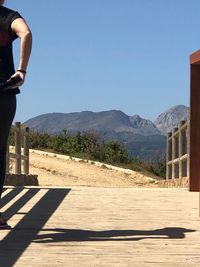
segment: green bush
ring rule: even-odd
[[[155,163],[151,165],[151,167],[150,171],[156,175],[164,179],[165,179],[166,175],[166,163],[164,159],[163,162],[159,162],[155,164]]]
[[[96,134],[89,132],[78,132],[74,134],[70,133],[65,129],[59,134],[55,135],[50,135],[46,133],[40,133],[34,130],[30,130],[29,141],[30,139],[30,148],[35,149],[46,150],[58,153],[81,158],[88,159],[123,167],[125,168],[129,168],[136,171],[149,171],[160,177],[164,178],[166,171],[165,166],[165,162],[160,162],[156,164],[148,164],[144,162],[136,157],[130,157],[128,151],[125,146],[121,144],[117,141],[109,141],[101,140]],[[12,129],[9,136],[9,144],[14,146],[14,134]]]

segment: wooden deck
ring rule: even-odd
[[[70,266],[145,266],[200,266],[200,223],[198,207],[199,203],[199,193],[190,193],[186,190],[180,189],[151,189],[129,188],[95,188],[89,187],[55,188],[27,187],[19,188],[6,187],[1,202],[1,209],[9,220],[12,230],[0,230],[0,266],[4,267],[15,266],[19,267]]]

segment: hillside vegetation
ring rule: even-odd
[[[159,177],[165,178],[165,161],[152,164],[152,163],[142,161],[136,157],[130,156],[127,149],[122,144],[117,141],[106,141],[101,139],[96,135],[92,133],[88,132],[78,132],[75,134],[69,133],[65,128],[60,134],[54,135],[50,135],[46,133],[39,133],[38,131],[30,130],[30,148],[35,149],[43,150],[51,152],[58,153],[75,157],[97,161],[134,170],[135,171],[144,172],[142,173],[150,172]],[[14,134],[12,130],[11,130],[9,138],[9,144],[14,146]]]

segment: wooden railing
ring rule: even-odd
[[[15,142],[14,149],[14,153],[10,152],[10,148],[8,144],[7,151],[6,172],[9,173],[9,169],[10,163],[11,158],[13,158],[15,163],[15,174],[24,174],[29,175],[29,129],[30,128],[26,127],[23,129],[20,122],[16,122],[14,127],[13,125],[12,128],[13,132],[14,130],[14,138]]]
[[[167,140],[166,159],[166,179],[172,179],[177,178],[188,177],[189,179],[189,121],[180,121],[178,127],[173,129],[171,132],[167,134]]]

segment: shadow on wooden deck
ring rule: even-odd
[[[98,231],[93,231],[77,229],[61,229],[57,228],[51,229],[44,229],[41,231],[54,231],[59,233],[48,234],[44,234],[37,237],[34,242],[39,243],[64,242],[63,241],[69,242],[72,241],[72,242],[77,241],[77,242],[90,241],[138,241],[144,239],[166,239],[170,238],[179,239],[185,238],[185,233],[189,232],[193,232],[196,230],[181,228],[175,227],[177,228],[166,228],[158,229],[150,231],[142,230],[120,230]],[[126,237],[131,236],[133,237]],[[127,238],[122,238],[125,237]]]
[[[185,233],[189,232],[193,232],[196,230],[176,227],[168,227],[160,229],[150,230],[114,230],[92,231],[81,229],[44,228],[43,227],[69,193],[71,189],[54,189],[50,188],[45,194],[32,208],[29,212],[24,214],[24,216],[13,229],[12,228],[1,242],[0,240],[0,266],[7,266],[5,267],[13,266],[31,243],[45,243],[60,242],[67,241],[65,242],[99,241],[138,241],[142,239],[181,239],[185,238]],[[11,206],[3,213],[8,220],[15,214],[21,209],[25,204],[41,190],[41,188],[31,188]],[[15,188],[5,195],[1,200],[0,209],[19,194],[25,188]],[[51,231],[55,232],[57,233],[44,233]],[[39,232],[44,234],[38,234]]]
[[[37,236],[38,233],[43,227],[61,203],[68,193],[69,193],[70,189],[49,189],[47,193],[34,205],[30,212],[26,214],[22,219],[15,227],[16,228],[11,229],[7,236],[0,242],[0,266],[13,266],[20,256]],[[33,188],[30,189],[4,213],[5,217],[8,219],[12,217],[19,210],[34,196],[38,193],[40,189]],[[6,204],[19,193],[24,189],[22,188],[17,188],[9,192],[6,196],[2,198],[0,208]],[[26,231],[25,235],[22,233]]]

